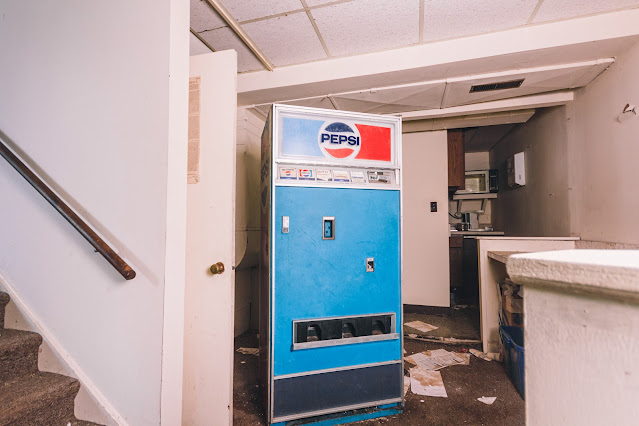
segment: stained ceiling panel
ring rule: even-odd
[[[243,28],[251,38],[271,61],[276,66],[283,66],[325,58],[326,54],[306,13],[302,12],[254,22],[242,25]]]
[[[238,22],[259,18],[290,11],[302,9],[303,7],[300,0],[221,0],[224,6]]]
[[[455,2],[436,0],[425,0],[424,7],[423,41],[431,41],[478,34],[509,28],[526,24],[539,0],[455,0]]]
[[[193,30],[199,33],[200,32],[220,28],[226,26],[225,22],[217,13],[209,3],[205,0],[190,0],[190,25]]]
[[[350,55],[400,47],[414,44],[419,42],[419,0],[403,0],[398,3],[381,0],[354,0],[349,2],[313,9],[311,13],[315,21],[331,55],[336,56]]]
[[[215,30],[199,33],[199,35],[217,51],[232,49],[236,50],[238,57],[238,72],[244,72],[264,69],[261,63],[257,60],[253,54],[232,30],[226,26]]]
[[[570,18],[620,9],[634,7],[639,7],[639,0],[545,0],[534,18],[534,22],[539,22],[562,19]]]
[[[545,67],[541,68],[508,72],[482,76],[474,76],[449,80],[444,97],[442,108],[508,98],[583,86],[592,80],[586,81],[583,77],[587,74],[594,78],[609,66],[612,60],[562,65],[558,67]],[[519,88],[473,93],[469,93],[472,86],[477,85],[516,80],[525,79]]]

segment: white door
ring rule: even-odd
[[[234,286],[235,226],[235,189],[236,89],[237,57],[235,51],[225,51],[190,57],[190,77],[200,77],[200,137],[199,182],[188,185],[186,270],[183,423],[187,425],[223,425],[232,423]],[[221,261],[226,268],[223,273],[214,276],[209,270],[210,266]]]

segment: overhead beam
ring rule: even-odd
[[[489,114],[510,111],[514,111],[540,108],[564,105],[574,100],[574,92],[569,90],[554,92],[486,102],[446,108],[425,110],[408,112],[399,114],[394,114],[402,117],[403,122],[428,119],[465,116],[468,115]]]
[[[254,72],[238,74],[238,105],[244,105],[270,103],[290,99],[320,96],[325,94],[361,90],[373,87],[395,85],[521,68],[546,66],[570,62],[577,62],[617,56],[639,40],[639,9],[628,10],[563,21],[528,26],[481,35],[425,44],[375,53],[330,59],[304,64],[277,68],[272,72]]]

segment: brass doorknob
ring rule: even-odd
[[[215,275],[216,274],[220,274],[224,272],[225,271],[225,267],[223,263],[221,262],[217,262],[210,267],[210,272]]]

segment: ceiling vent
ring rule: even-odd
[[[501,82],[492,83],[477,85],[473,85],[471,88],[469,93],[483,92],[500,90],[518,88],[520,87],[524,80],[523,78],[518,80],[507,81]]]

